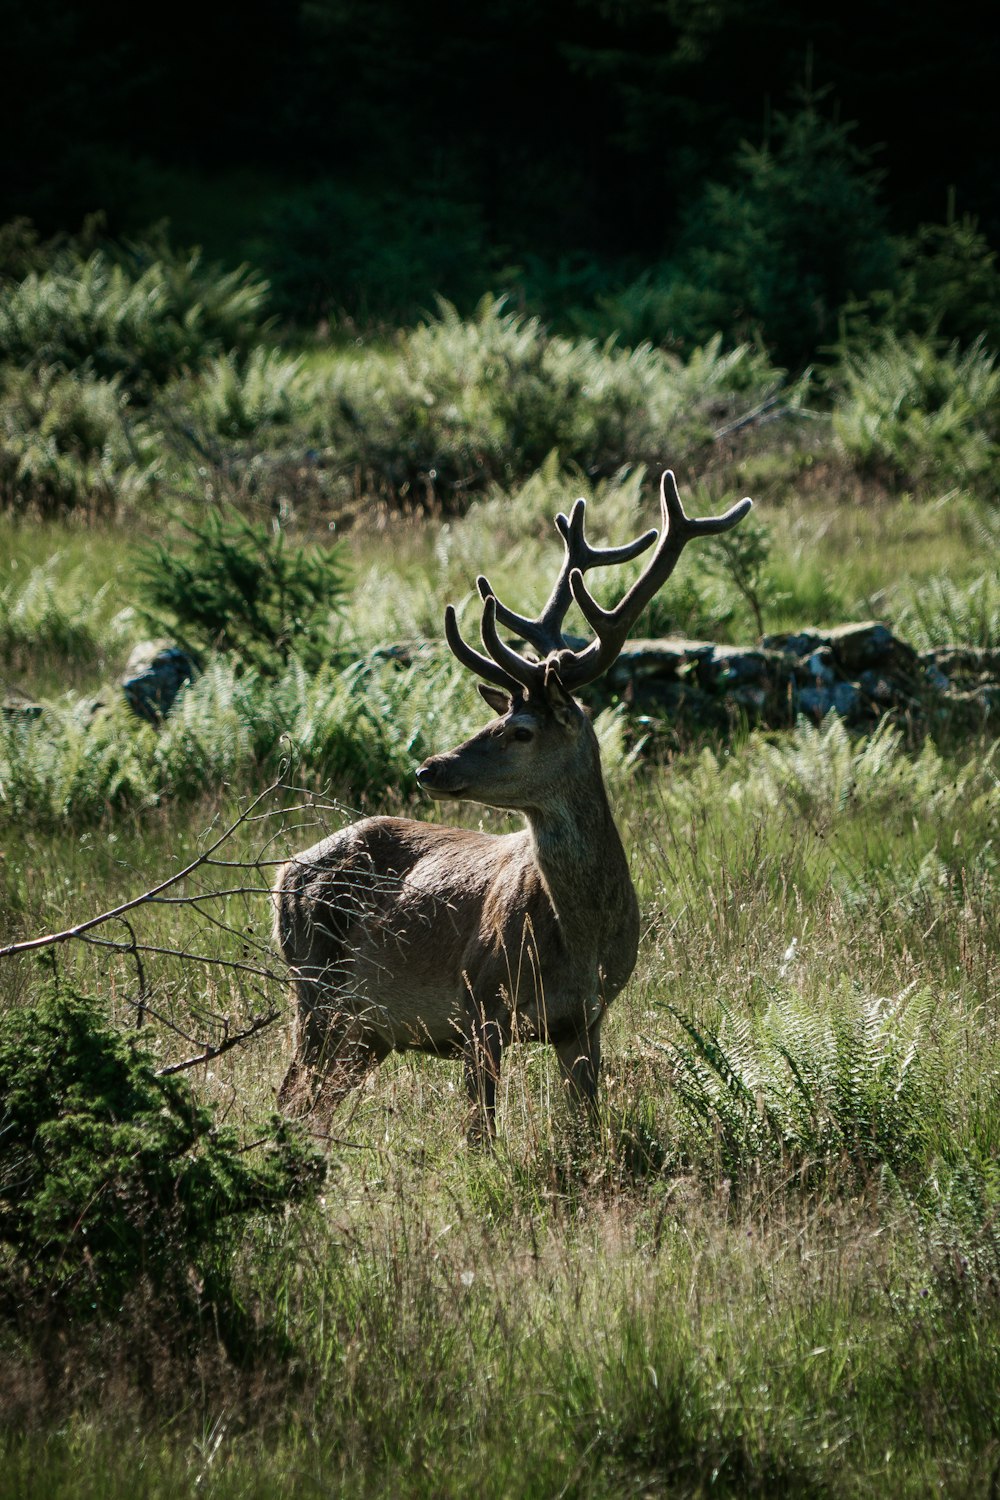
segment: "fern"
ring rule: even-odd
[[[55,364],[66,370],[85,370],[101,378],[120,378],[126,386],[143,394],[182,369],[233,347],[244,347],[260,329],[266,284],[243,267],[229,273],[204,264],[200,252],[174,253],[164,243],[153,246],[136,245],[116,256],[101,248],[85,256],[72,249],[60,253],[46,270],[30,272],[20,283],[0,285],[0,358],[37,368]]]
[[[106,622],[112,583],[105,584],[95,591],[90,580],[81,569],[64,579],[58,577],[59,558],[55,557],[31,570],[23,580],[14,574],[7,583],[0,584],[0,661],[15,662],[28,654],[50,652],[65,661],[94,659],[102,654],[120,650],[128,638],[130,611],[120,611]]]
[[[833,429],[846,455],[862,469],[884,469],[900,481],[953,484],[987,480],[995,464],[1000,433],[1000,374],[995,357],[978,341],[963,351],[956,343],[941,351],[931,340],[910,334],[901,337],[890,332],[874,347],[860,354],[847,353],[834,377]]]
[[[74,376],[48,364],[34,371],[7,372],[0,392],[0,495],[8,504],[51,511],[78,508],[88,510],[115,509],[126,501],[155,493],[163,471],[156,441],[146,422],[133,420],[119,378],[99,379],[86,372]]]
[[[755,407],[781,386],[783,377],[757,349],[746,344],[723,355],[719,339],[694,352],[687,363],[646,343],[630,349],[549,335],[538,320],[507,311],[503,300],[485,299],[472,319],[462,319],[452,305],[440,303],[438,316],[399,338],[394,351],[340,358],[327,379],[329,417],[324,437],[342,462],[356,467],[362,480],[400,498],[461,494],[530,475],[556,450],[561,462],[594,476],[611,476],[625,464],[662,460],[664,433],[670,433],[671,457],[680,463],[685,453],[706,444],[722,416]]]
[[[198,377],[166,390],[163,397],[164,405],[170,409],[180,401],[191,424],[206,441],[219,437],[230,440],[246,439],[287,427],[306,416],[310,402],[311,392],[301,358],[290,358],[276,350],[257,346],[244,361],[235,351],[210,360]]]
[[[962,585],[944,574],[899,586],[893,592],[890,605],[894,628],[919,651],[958,644],[987,649],[1000,648],[1000,581],[995,572],[987,572]]]
[[[776,993],[759,1021],[727,1015],[719,1032],[668,1007],[683,1030],[683,1039],[670,1044],[675,1086],[686,1110],[701,1128],[709,1128],[723,1169],[735,1179],[746,1179],[758,1160],[785,1158],[799,1172],[846,1170],[851,1181],[863,1181],[883,1166],[898,1175],[921,1166],[928,1140],[930,1118],[944,1107],[945,1080],[942,1054],[923,1045],[937,1009],[928,993],[905,993],[893,1000],[846,993],[825,1013],[792,993]]]

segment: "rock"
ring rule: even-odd
[[[834,697],[832,689],[828,686],[820,684],[816,686],[810,685],[801,687],[796,696],[795,702],[798,709],[818,721],[822,720],[834,705]]]
[[[899,698],[898,684],[894,683],[888,675],[875,669],[866,669],[859,674],[858,685],[862,692],[876,704],[882,707],[892,706]],[[946,686],[948,680],[942,679]]]
[[[136,715],[153,724],[159,724],[173,706],[180,691],[198,675],[197,664],[188,653],[171,643],[146,641],[136,646],[129,658],[121,683],[122,691],[130,707]]]
[[[43,713],[43,706],[28,699],[21,699],[7,698],[0,705],[0,715],[5,721],[19,723],[28,723],[37,720]]]
[[[834,627],[825,633],[826,641],[837,664],[847,675],[854,676],[862,669],[893,664],[897,668],[904,660],[915,666],[916,655],[912,648],[897,639],[885,623],[870,621]]]
[[[819,647],[805,660],[805,672],[818,684],[832,686],[836,680],[836,668],[832,650],[828,647]]]
[[[845,719],[853,719],[857,714],[860,707],[860,696],[858,687],[851,681],[841,681],[834,684],[832,691],[833,697],[833,707],[836,713]]]
[[[667,680],[676,679],[684,667],[701,654],[710,653],[715,649],[712,644],[680,638],[666,638],[655,640],[636,640],[628,643],[609,671],[607,681],[615,691],[625,691],[630,685],[637,686],[647,679]]]

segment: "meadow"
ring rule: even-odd
[[[0,660],[9,712],[0,725],[0,946],[59,931],[118,907],[192,863],[188,878],[90,935],[0,960],[0,1067],[6,1100],[0,1162],[0,1496],[374,1494],[482,1496],[992,1494],[1000,1471],[1000,1030],[998,1026],[998,755],[995,726],[898,721],[857,736],[833,717],[778,733],[644,722],[613,701],[597,717],[609,786],[643,910],[639,967],[607,1019],[600,1127],[588,1135],[565,1102],[547,1049],[514,1048],[503,1075],[496,1150],[469,1149],[460,1064],[391,1057],[336,1115],[331,1139],[310,1143],[274,1119],[275,1091],[289,1056],[288,1004],[271,942],[266,892],[276,861],[364,809],[500,829],[512,823],[484,809],[421,802],[413,769],[485,721],[473,684],[441,641],[445,602],[474,630],[479,570],[519,609],[539,606],[559,562],[552,515],[585,493],[596,540],[622,541],[655,521],[654,480],[668,461],[697,513],[755,496],[749,541],[690,549],[642,629],[748,642],[758,632],[883,617],[910,643],[1000,646],[995,475],[998,377],[989,351],[899,331],[792,379],[757,345],[711,341],[688,355],[555,335],[492,298],[467,320],[449,308],[390,338],[290,345],[262,324],[263,290],[247,272],[220,283],[192,261],[132,271],[101,250],[26,272],[2,305]],[[114,686],[135,641],[162,632],[191,646],[203,670],[161,726],[134,719]],[[237,570],[255,579],[254,610],[217,615]],[[213,864],[198,859],[234,823]]]

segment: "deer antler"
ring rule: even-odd
[[[640,576],[613,610],[605,611],[593,598],[587,589],[580,570],[571,574],[570,583],[574,599],[598,638],[581,652],[573,653],[572,660],[560,666],[560,675],[564,686],[569,690],[591,681],[605,672],[617,658],[637,617],[671,575],[685,545],[695,536],[719,534],[732,528],[750,511],[753,501],[746,496],[721,516],[701,519],[689,518],[683,510],[673,472],[667,469],[661,477],[660,495],[662,525],[656,549]]]
[[[584,532],[586,501],[581,497],[574,503],[569,518],[560,512],[555,518],[555,526],[564,540],[565,554],[559,577],[545,606],[537,618],[529,619],[512,611],[497,600],[496,617],[500,624],[514,631],[545,657],[567,648],[560,628],[572,602],[570,578],[574,571],[584,572],[592,568],[629,561],[648,547],[657,538],[655,529],[650,530],[631,543],[619,547],[595,548],[587,542]],[[487,579],[481,575],[477,579],[477,586],[484,601],[495,594]]]
[[[565,543],[565,558],[557,581],[543,610],[534,620],[517,614],[499,602],[484,575],[476,580],[484,603],[481,632],[488,657],[468,645],[459,633],[454,608],[448,605],[445,618],[446,638],[456,657],[475,672],[512,693],[541,688],[549,671],[555,670],[564,688],[571,691],[601,676],[617,658],[638,615],[669,578],[686,543],[694,536],[717,534],[734,527],[752,507],[752,500],[744,498],[721,516],[701,519],[688,518],[681,504],[673,471],[665,470],[661,478],[661,526],[658,543],[643,572],[614,609],[605,611],[594,599],[584,584],[583,573],[594,567],[628,561],[640,554],[658,537],[655,529],[620,547],[594,548],[585,540],[584,529],[586,502],[581,498],[575,502],[569,518],[560,513],[554,521]],[[597,639],[581,650],[568,648],[561,627],[573,599],[594,631]],[[526,658],[500,639],[497,622],[516,632],[540,653],[541,659]]]

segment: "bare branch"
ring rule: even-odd
[[[172,1076],[181,1072],[212,1061],[269,1027],[279,1018],[280,1011],[275,1009],[262,1016],[254,1017],[249,1026],[238,1032],[228,1034],[218,1043],[205,1043],[201,1052],[183,1060],[165,1066],[157,1070],[157,1076],[162,1077]]]
[[[285,976],[264,967],[230,959],[194,953],[188,950],[168,947],[145,943],[136,945],[142,953],[181,958],[193,962],[248,973],[256,977],[282,982]],[[89,945],[127,953],[133,953],[133,944],[92,936],[88,933],[73,933],[72,936]]]
[[[258,795],[239,816],[207,849],[186,867],[138,896],[86,921],[64,930],[21,942],[0,947],[0,958],[36,951],[83,937],[93,929],[109,921],[122,918],[124,914],[152,901],[164,891],[178,884],[197,870],[210,862],[210,856],[230,838],[244,824],[251,820],[256,808],[267,798],[279,790],[282,785],[280,780],[273,783]],[[144,946],[144,951],[161,951]],[[133,951],[127,944],[125,951]],[[108,943],[108,946],[122,946]]]
[[[145,1018],[148,1001],[148,990],[144,969],[134,928],[126,917],[118,918],[130,934],[131,944],[127,951],[131,952],[135,962],[139,987],[139,1000],[136,1006],[136,1029],[141,1028]]]

